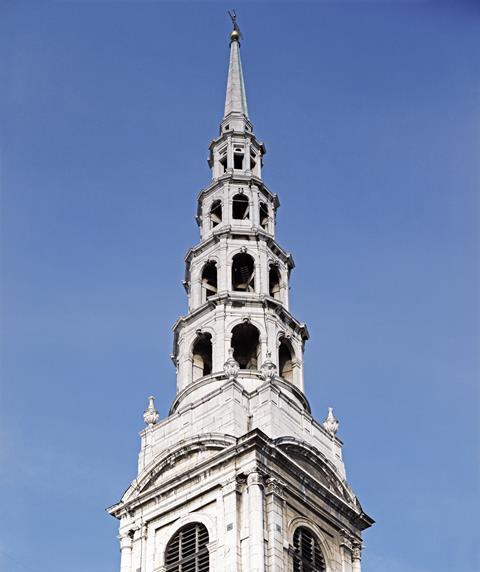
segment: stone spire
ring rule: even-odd
[[[233,30],[230,35],[230,55],[227,84],[224,115],[224,120],[231,114],[241,114],[248,118],[248,111],[243,73],[240,54],[240,35],[237,30]]]
[[[240,54],[240,44],[241,34],[236,21],[235,12],[231,16],[233,25],[233,29],[230,34],[230,54],[227,83],[225,103],[224,116],[222,121],[221,130],[233,130],[237,132],[252,131],[252,126],[249,120],[247,103],[244,79]]]

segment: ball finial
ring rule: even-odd
[[[239,30],[235,29],[230,33],[230,41],[239,41],[240,37],[240,33]]]

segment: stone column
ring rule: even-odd
[[[217,282],[218,292],[222,292],[230,290],[231,276],[231,266],[228,259],[228,246],[226,238],[222,237],[218,246],[217,247],[217,254],[219,258],[219,262],[217,265]],[[225,198],[222,205],[226,205],[227,213],[223,213],[225,217],[228,213],[228,202]]]
[[[212,176],[213,179],[217,179],[222,173],[221,172],[222,168],[219,162],[220,158],[218,150],[216,149],[213,153],[213,157]]]
[[[132,547],[133,543],[130,533],[119,536],[120,542],[120,550],[121,554],[120,567],[120,572],[132,572]]]
[[[202,284],[200,270],[196,268],[196,264],[191,266],[190,287],[190,298],[192,310],[198,307],[203,303],[202,298]]]
[[[246,172],[246,174],[251,174],[251,168],[250,151],[250,147],[251,145],[250,140],[247,139],[245,142],[245,148],[244,165],[244,169]]]
[[[253,472],[248,475],[247,481],[248,493],[249,525],[249,572],[265,572],[264,521],[264,503],[262,477],[258,472]]]
[[[270,294],[269,293],[269,274],[268,253],[267,249],[264,248],[261,242],[258,251],[259,268],[258,271],[258,280],[259,284],[258,293],[266,295]],[[257,212],[258,210],[258,204],[257,206]]]
[[[233,171],[234,161],[233,154],[234,156],[232,140],[231,136],[227,136],[227,172],[231,172]]]
[[[289,284],[288,269],[282,265],[280,274],[281,278],[281,293],[280,291],[281,300],[288,311],[289,307]]]
[[[361,572],[361,543],[357,542],[353,542],[352,559],[352,572]]]
[[[267,314],[266,316],[267,328],[267,337],[269,344],[267,349],[271,354],[272,361],[276,364],[278,369],[278,356],[277,333],[277,323],[272,317]]]
[[[262,153],[259,149],[259,151],[257,154],[257,161],[256,172],[256,176],[261,179],[262,177]]]
[[[256,186],[251,185],[250,188],[252,196],[251,197],[251,210],[252,208],[251,216],[252,226],[260,228],[259,205],[259,193]],[[250,157],[250,153],[248,156]]]

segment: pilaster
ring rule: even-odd
[[[239,508],[238,504],[241,492],[241,488],[236,478],[232,478],[222,486],[223,505],[224,547],[224,556],[223,561],[224,569],[233,572],[240,571],[240,531]]]
[[[132,536],[130,532],[119,536],[120,544],[120,572],[132,572],[132,551],[133,545]]]
[[[265,550],[264,527],[264,502],[263,479],[259,472],[252,471],[247,478],[249,517],[249,572],[265,572]]]
[[[352,572],[361,572],[361,556],[362,550],[361,543],[357,542],[354,542],[353,546],[352,555]]]
[[[266,488],[265,495],[266,499],[267,533],[268,537],[267,560],[267,571],[284,572],[283,556],[284,522],[284,505],[285,501],[283,493],[283,487],[276,478],[268,478],[266,481]]]

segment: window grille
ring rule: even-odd
[[[293,568],[294,572],[326,572],[325,561],[321,551],[319,542],[315,535],[307,528],[300,527],[295,530],[293,541],[295,551],[293,557],[294,564]]]
[[[209,555],[207,545],[209,541],[208,531],[205,526],[199,523],[191,523],[181,528],[172,538],[169,542],[166,551],[165,562],[166,572],[209,572]]]

